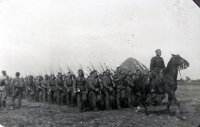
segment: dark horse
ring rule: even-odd
[[[169,62],[167,66],[164,70],[163,75],[164,79],[164,83],[162,84],[163,94],[167,93],[168,97],[167,111],[170,112],[170,107],[172,103],[172,101],[174,101],[177,107],[176,113],[177,115],[177,117],[182,118],[181,113],[180,103],[179,102],[176,97],[175,92],[177,89],[177,79],[178,71],[186,68],[189,67],[189,64],[185,59],[178,55],[173,55],[172,53],[172,57]],[[153,88],[154,84],[148,84],[149,78],[146,78],[149,76],[145,76],[141,77],[141,81],[137,81],[140,83],[135,83],[141,85],[140,91],[142,95],[142,101],[141,99],[142,105],[143,105],[145,109],[145,113],[148,114],[149,114],[149,112],[146,105],[144,101],[146,101],[147,95],[149,91],[150,88]]]

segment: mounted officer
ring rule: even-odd
[[[151,83],[155,86],[155,90],[158,92],[160,92],[161,89],[159,85],[162,84],[163,80],[163,71],[165,67],[164,61],[162,57],[161,56],[161,51],[162,50],[158,49],[155,51],[156,55],[156,56],[151,59],[150,68],[150,72],[151,70],[152,76]]]

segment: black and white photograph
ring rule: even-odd
[[[0,0],[0,127],[200,127],[200,0]]]

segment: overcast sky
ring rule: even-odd
[[[182,77],[189,76],[195,79],[200,78],[200,66],[199,62],[200,56],[200,10],[192,0],[0,0],[0,70],[7,70],[8,74],[12,75],[17,71],[24,73],[31,73],[36,74],[50,72],[52,67],[54,71],[58,70],[58,65],[67,71],[66,67],[67,65],[76,72],[80,63],[84,68],[92,62],[95,66],[101,63],[105,63],[113,68],[117,66],[129,57],[135,58],[144,64],[149,67],[151,57],[155,55],[154,49],[161,48],[166,65],[171,56],[170,53],[178,54],[189,61],[191,66],[186,70],[182,71]]]

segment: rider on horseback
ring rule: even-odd
[[[156,56],[151,59],[150,68],[150,70],[152,75],[151,82],[154,86],[155,89],[154,90],[158,91],[156,92],[161,92],[162,89],[161,88],[160,83],[161,85],[164,79],[163,76],[163,71],[165,67],[164,61],[162,57],[161,56],[161,51],[162,50],[158,49],[154,52],[156,52]]]

